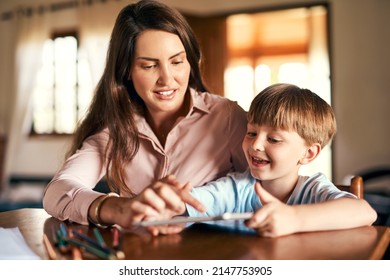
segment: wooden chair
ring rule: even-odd
[[[5,187],[2,185],[5,184],[4,172],[5,164],[6,148],[6,144],[7,144],[6,140],[6,136],[0,133],[0,193],[1,193],[3,189],[1,188]]]
[[[340,190],[349,192],[355,195],[359,198],[363,199],[364,195],[364,189],[363,178],[360,176],[355,176],[351,178],[351,182],[350,185],[336,185]]]

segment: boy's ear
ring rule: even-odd
[[[307,148],[307,149],[305,153],[301,159],[300,159],[299,163],[303,165],[306,164],[310,163],[312,161],[319,155],[321,150],[321,145],[318,143],[316,143]]]

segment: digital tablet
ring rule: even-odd
[[[197,223],[200,222],[221,221],[232,220],[243,220],[250,219],[254,213],[250,212],[245,212],[243,213],[225,213],[221,215],[216,216],[198,217],[179,216],[168,219],[163,220],[147,221],[133,222],[133,226],[145,226],[143,227],[152,226],[157,226],[175,224]]]

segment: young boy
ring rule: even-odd
[[[288,84],[275,84],[265,89],[256,96],[251,105],[248,114],[247,134],[242,144],[249,167],[245,173],[232,173],[225,177],[200,187],[193,188],[190,193],[208,209],[203,214],[186,204],[188,216],[207,216],[220,215],[227,212],[254,212],[253,216],[245,222],[247,226],[256,230],[260,236],[275,237],[300,232],[342,229],[370,225],[376,220],[376,213],[365,200],[358,199],[352,194],[341,191],[321,173],[317,173],[311,176],[298,176],[300,166],[312,162],[320,153],[324,146],[331,141],[336,131],[336,122],[332,108],[318,96],[309,90]]]

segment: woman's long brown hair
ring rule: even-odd
[[[156,1],[144,0],[128,5],[122,9],[117,18],[112,32],[108,50],[105,69],[96,89],[95,94],[86,116],[80,124],[75,133],[72,145],[66,156],[69,157],[81,148],[83,141],[90,136],[108,128],[109,134],[109,140],[102,158],[106,165],[106,178],[111,190],[117,192],[121,190],[134,194],[126,185],[124,165],[133,159],[139,148],[138,130],[134,118],[135,113],[142,114],[145,105],[135,90],[129,76],[134,54],[134,48],[137,37],[144,31],[149,29],[162,30],[178,35],[184,45],[191,68],[189,86],[201,92],[206,91],[202,78],[200,70],[201,52],[196,37],[188,23],[178,11]]]

